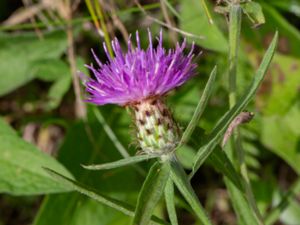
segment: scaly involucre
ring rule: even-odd
[[[93,51],[92,52],[99,68],[95,68],[92,66],[86,66],[94,73],[94,78],[88,78],[85,83],[86,89],[89,94],[86,101],[99,105],[109,104],[128,105],[138,103],[150,98],[158,98],[164,95],[171,90],[181,85],[189,79],[194,74],[194,70],[196,66],[192,61],[193,55],[193,46],[190,52],[185,56],[183,52],[186,46],[186,40],[180,46],[177,42],[176,49],[165,50],[162,45],[162,31],[160,34],[157,47],[153,47],[151,33],[149,30],[148,34],[149,38],[149,47],[145,50],[141,49],[138,31],[136,34],[136,41],[137,47],[133,49],[130,38],[128,44],[128,49],[127,53],[123,53],[119,43],[116,38],[112,41],[112,45],[115,57],[113,59],[109,54],[106,46],[104,43],[104,49],[108,58],[108,62],[103,65]]]

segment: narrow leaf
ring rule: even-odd
[[[207,104],[209,98],[212,92],[213,86],[215,79],[217,71],[217,66],[215,66],[212,71],[209,77],[209,79],[206,85],[202,95],[198,104],[191,120],[188,126],[185,130],[183,134],[178,147],[187,142],[194,130],[198,123],[204,111]]]
[[[243,111],[254,96],[256,92],[265,75],[270,64],[276,49],[278,38],[278,33],[277,31],[265,55],[264,56],[262,61],[253,79],[252,83],[245,93],[234,107],[223,116],[221,120],[213,130],[207,142],[201,147],[197,153],[194,163],[193,170],[189,177],[192,177],[199,168],[221,140],[227,128],[237,115]]]
[[[224,178],[226,186],[229,191],[230,198],[233,205],[234,210],[237,214],[238,220],[240,223],[238,224],[247,225],[259,225],[258,221],[254,214],[253,210],[250,207],[248,202],[245,197],[245,196],[229,179],[225,178]]]
[[[194,211],[198,218],[199,218],[203,225],[212,225],[212,224],[207,216],[192,187],[185,172],[179,163],[178,163],[176,158],[174,157],[172,161],[171,162],[171,177],[173,181],[181,193]]]
[[[64,185],[69,187],[72,190],[76,191],[93,199],[105,205],[115,209],[125,214],[126,215],[133,217],[134,215],[134,210],[132,206],[128,204],[114,199],[101,194],[89,187],[85,185],[70,179],[48,168],[44,168],[50,175],[60,183],[64,184]],[[167,224],[162,220],[156,217],[151,217],[152,221],[151,224]]]
[[[214,167],[227,177],[240,191],[244,191],[243,183],[242,182],[242,178],[235,169],[233,165],[225,153],[218,145],[217,148],[217,149],[210,154],[209,158],[211,161]]]
[[[169,218],[171,222],[171,225],[178,225],[178,221],[177,219],[175,203],[174,198],[174,188],[173,181],[169,178],[165,188],[165,195],[166,205],[168,213]]]
[[[116,168],[133,164],[143,161],[151,159],[156,157],[157,156],[143,155],[136,155],[138,156],[134,156],[116,161],[114,162],[102,164],[96,165],[82,165],[83,168],[90,170],[106,170]]]
[[[167,181],[169,176],[170,170],[169,162],[163,163],[157,162],[153,164],[145,181],[139,195],[135,213],[133,221],[133,225],[148,225],[149,223],[155,207],[159,201],[162,195]]]

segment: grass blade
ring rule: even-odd
[[[151,217],[155,207],[159,201],[162,195],[167,181],[169,177],[170,171],[170,166],[168,162],[164,163],[156,162],[152,166],[144,183],[139,195],[135,213],[132,225],[149,225]]]
[[[136,155],[138,156],[134,156],[116,161],[108,163],[96,165],[82,165],[83,168],[90,170],[106,170],[116,168],[133,164],[143,161],[151,159],[156,157],[157,156],[143,155]]]
[[[178,222],[176,212],[174,197],[174,186],[172,180],[169,178],[166,185],[165,190],[165,195],[166,205],[168,213],[169,218],[171,222],[171,225],[178,225]]]
[[[118,200],[105,196],[101,194],[100,194],[91,188],[85,185],[70,179],[48,168],[44,168],[51,176],[59,182],[67,186],[71,189],[89,197],[103,204],[123,213],[126,215],[133,217],[134,215],[134,207]],[[162,220],[158,218],[153,216],[152,218],[151,225],[158,224],[162,224],[166,225],[169,223],[167,223]]]
[[[217,71],[217,66],[215,66],[212,71],[210,75],[200,100],[198,104],[191,120],[188,126],[185,130],[183,134],[178,147],[187,142],[193,132],[199,121],[204,111],[207,104],[209,98],[212,92],[213,86],[215,79]]]
[[[179,190],[191,207],[203,225],[212,225],[204,210],[204,209],[199,201],[197,196],[194,191],[191,185],[185,172],[179,163],[178,163],[176,158],[174,157],[172,161],[171,162],[171,177],[173,181]]]
[[[237,115],[245,109],[248,104],[255,94],[266,73],[269,66],[274,55],[278,40],[278,32],[276,32],[272,41],[267,51],[264,56],[262,61],[253,79],[252,83],[245,93],[235,106],[223,116],[221,120],[218,124],[213,130],[208,141],[199,150],[195,158],[193,169],[190,175],[191,178],[199,168],[221,140],[228,126]]]

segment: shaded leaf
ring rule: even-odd
[[[182,19],[180,23],[180,28],[188,32],[198,35],[202,35],[206,38],[199,40],[201,39],[195,39],[196,44],[200,45],[202,47],[212,50],[220,52],[227,52],[228,46],[226,39],[216,24],[212,26],[207,19],[206,13],[199,0],[182,0],[181,7],[181,17]]]
[[[211,225],[211,223],[202,206],[189,181],[187,176],[185,172],[181,166],[177,161],[175,158],[171,161],[171,177],[173,181],[179,190],[191,207],[203,225]]]
[[[52,177],[43,170],[42,167],[47,166],[55,169],[66,176],[73,177],[60,163],[50,156],[42,152],[35,147],[16,135],[8,125],[1,126],[0,139],[1,144],[0,147],[0,192],[9,193],[13,195],[29,195],[51,193],[55,193],[69,191],[70,189],[54,182]],[[2,124],[2,119],[0,119],[0,120]]]
[[[0,53],[0,70],[2,74],[0,77],[0,96],[4,95],[25,84],[37,76],[35,67],[41,64],[43,60],[56,59],[64,52],[67,47],[66,37],[64,31],[53,31],[45,34],[43,39],[39,39],[34,32],[28,33],[24,33],[16,35],[4,33],[0,33],[0,44],[1,48]]]

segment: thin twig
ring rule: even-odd
[[[72,24],[72,11],[71,7],[70,0],[66,0],[65,9],[67,13],[66,12],[67,28],[67,35],[68,49],[67,54],[71,72],[75,97],[75,113],[76,117],[86,120],[86,106],[83,102],[81,98],[81,90],[79,81],[79,77],[77,75],[76,62],[75,57],[74,44],[74,40]]]

